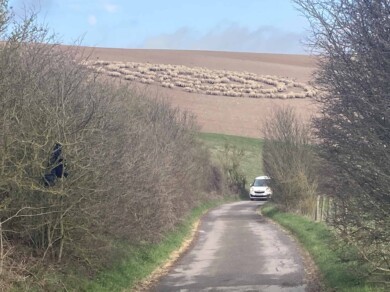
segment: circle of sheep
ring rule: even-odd
[[[253,73],[222,70],[214,70],[198,67],[188,67],[180,65],[157,64],[128,62],[112,62],[99,60],[97,61],[89,61],[85,63],[89,68],[112,77],[121,78],[125,80],[140,82],[144,84],[154,84],[169,88],[175,88],[189,92],[211,95],[239,97],[266,98],[280,98],[284,99],[293,98],[305,98],[315,96],[316,92],[313,87],[303,83],[296,82],[290,79],[267,75],[261,76]]]

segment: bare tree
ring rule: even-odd
[[[357,247],[365,259],[374,264],[376,271],[388,275],[390,271],[390,252],[389,248],[390,228],[390,130],[389,126],[390,108],[390,2],[386,0],[358,0],[354,1],[344,0],[295,0],[310,22],[312,35],[309,43],[320,56],[319,68],[315,80],[324,93],[319,98],[323,106],[323,115],[316,120],[318,135],[322,143],[322,156],[331,163],[335,170],[333,174],[334,183],[331,192],[335,194],[337,209],[333,222],[345,240]]]

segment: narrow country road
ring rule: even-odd
[[[256,213],[258,207],[263,202],[254,202],[244,201],[227,204],[211,211],[204,217],[199,228],[198,235],[192,248],[174,265],[169,273],[161,279],[159,283],[154,287],[153,291],[266,291],[305,291],[303,260],[295,243],[282,231],[278,227]]]

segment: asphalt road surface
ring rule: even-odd
[[[178,261],[167,275],[162,278],[152,291],[266,291],[305,291],[304,271],[303,260],[295,242],[275,225],[259,215],[256,211],[261,202],[254,202],[245,201],[226,204],[211,211],[203,218],[198,231],[198,235],[193,245]]]

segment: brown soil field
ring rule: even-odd
[[[282,106],[290,106],[294,108],[297,114],[302,120],[307,121],[314,115],[319,112],[319,107],[312,98],[296,98],[290,99],[237,97],[185,92],[177,88],[166,88],[155,84],[147,85],[131,81],[136,87],[144,87],[152,94],[166,99],[175,107],[191,112],[196,116],[202,132],[218,133],[257,138],[262,136],[262,127],[265,121],[270,118],[273,109]],[[91,61],[128,62],[173,65],[182,65],[188,67],[200,67],[215,70],[222,70],[253,73],[261,76],[270,75],[289,79],[303,83],[309,82],[316,67],[316,61],[315,57],[300,55],[289,55],[246,53],[199,51],[149,50],[139,49],[85,48],[85,53],[90,56]],[[119,82],[131,82],[125,80]]]

